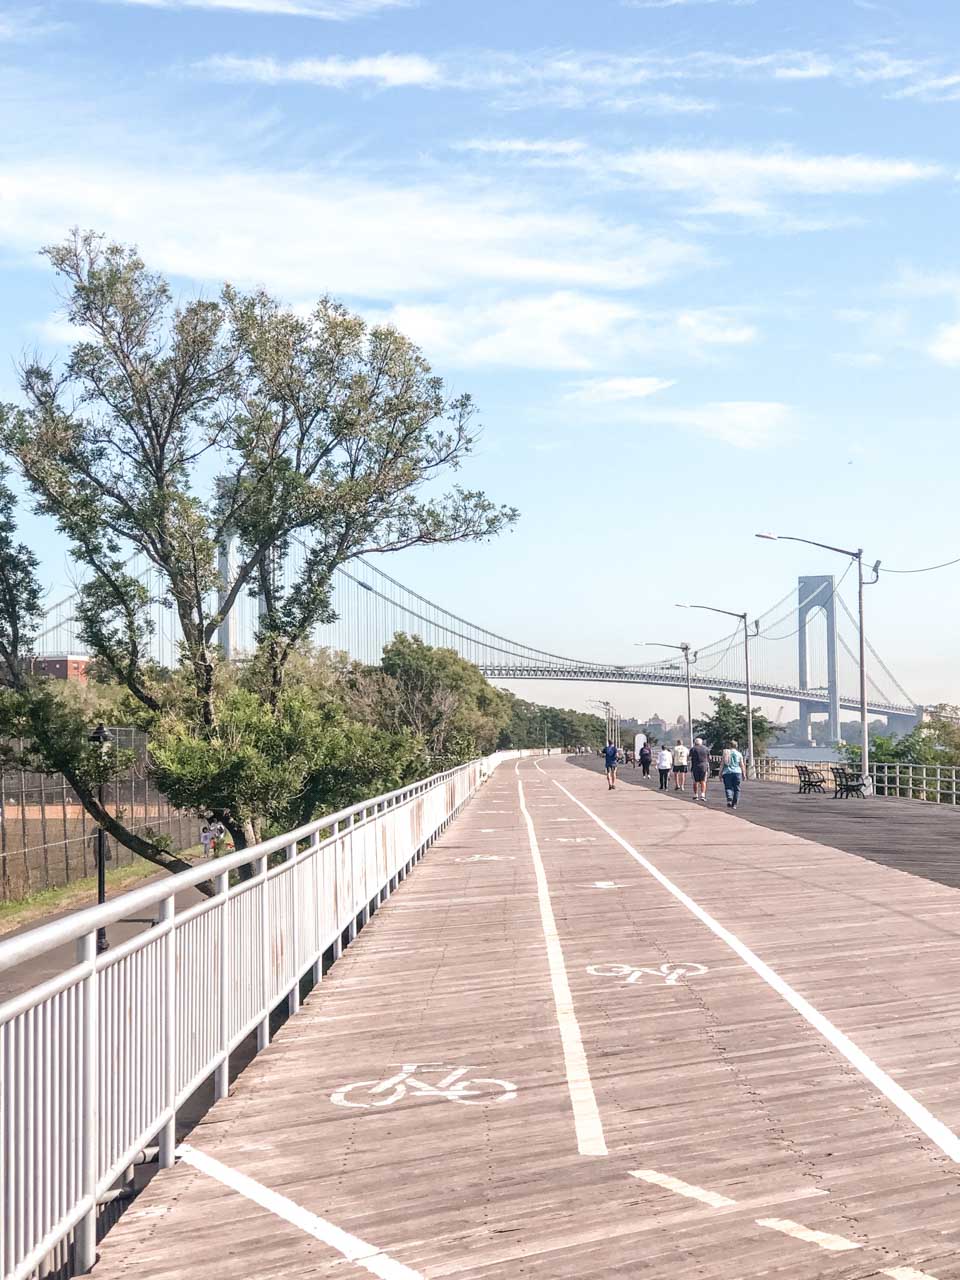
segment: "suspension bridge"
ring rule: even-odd
[[[674,660],[635,664],[565,656],[522,643],[459,616],[397,580],[369,560],[359,559],[335,570],[332,585],[335,622],[315,628],[314,643],[367,664],[379,663],[384,646],[399,632],[418,636],[429,645],[454,649],[494,683],[540,680],[678,687],[686,685],[686,671]],[[801,577],[798,584],[756,618],[749,641],[754,696],[798,704],[801,725],[808,730],[812,716],[826,714],[829,738],[840,738],[840,713],[860,708],[857,621],[842,595],[843,577]],[[743,695],[747,689],[743,630],[739,623],[735,630],[691,653],[690,685],[696,690]],[[869,714],[886,717],[889,726],[899,732],[909,731],[922,711],[868,640],[867,686]],[[170,668],[178,662],[180,639],[177,617],[160,572],[143,557],[134,557],[128,568],[148,586],[155,660]],[[85,654],[76,612],[78,591],[49,608],[35,646],[39,656]],[[262,601],[244,594],[222,626],[219,638],[225,654],[241,660],[255,648]],[[297,580],[307,548],[295,543],[278,575],[281,591]],[[228,552],[221,557],[221,576],[228,585],[232,568]]]

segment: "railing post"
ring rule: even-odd
[[[219,1035],[221,1058],[214,1073],[214,1095],[217,1100],[227,1097],[229,1089],[229,1029],[230,1025],[229,1010],[229,964],[231,943],[229,933],[229,874],[221,873],[214,878],[218,899],[219,933]]]
[[[90,1206],[75,1228],[75,1270],[81,1274],[92,1270],[96,1262],[97,1185],[99,1177],[99,1133],[100,1127],[99,1104],[99,977],[96,965],[96,933],[92,932],[77,940],[77,962],[88,967],[82,982],[82,1036],[79,1066],[80,1141],[81,1193]]]
[[[322,855],[318,853],[320,843],[319,832],[315,830],[310,837],[310,850],[318,894],[312,905],[315,924],[315,937],[321,936],[321,927],[322,913],[321,898],[323,885],[322,868]],[[314,985],[319,984],[323,978],[322,953],[316,958],[311,971],[311,979]],[[334,835],[336,835],[337,823],[334,827]]]
[[[262,1051],[270,1042],[271,968],[272,947],[269,931],[269,917],[266,872],[269,864],[265,854],[255,860],[255,874],[258,879],[260,896],[261,948],[263,974],[261,1007],[262,1016],[257,1026],[257,1051]]]
[[[286,860],[289,868],[285,874],[292,879],[292,915],[290,937],[293,959],[294,983],[287,996],[288,1012],[291,1016],[298,1012],[300,1007],[300,965],[298,904],[299,898],[296,879],[297,844],[294,840],[286,849]]]
[[[164,961],[163,1034],[163,1066],[162,1071],[164,1104],[170,1113],[159,1134],[159,1167],[166,1168],[173,1167],[176,1142],[176,1096],[177,1092],[176,1069],[177,1040],[176,943],[176,936],[174,927],[175,901],[172,893],[160,903],[159,926],[165,930],[162,941]]]

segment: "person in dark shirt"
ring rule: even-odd
[[[706,803],[707,795],[707,786],[710,770],[710,764],[709,749],[705,746],[702,738],[697,738],[690,752],[690,762],[694,785],[693,790],[695,799]]]
[[[618,758],[618,748],[610,741],[606,746],[603,753],[605,762],[606,773],[609,789],[615,789]]]
[[[642,775],[645,779],[650,777],[650,768],[652,760],[652,750],[648,744],[644,744],[639,753],[639,761],[642,768]]]

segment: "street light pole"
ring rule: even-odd
[[[709,606],[680,604],[676,607],[704,610],[739,619],[743,627],[745,654],[746,716],[747,722],[747,757],[748,777],[753,778],[757,777],[754,752],[754,733],[750,663],[748,617],[747,612],[730,611]]]
[[[768,540],[782,540],[799,542],[847,556],[856,561],[858,566],[858,614],[859,636],[860,713],[861,725],[861,771],[865,779],[869,779],[870,756],[867,707],[866,644],[864,617],[864,601],[863,548],[852,550],[797,537],[758,532],[757,537]],[[874,567],[876,581],[879,577],[879,560]]]
[[[864,615],[864,594],[863,549],[859,548],[856,554],[858,569],[858,607],[859,629],[860,692],[861,712],[861,772],[865,779],[870,777],[869,771],[870,763],[867,708],[866,671],[866,649]]]
[[[106,836],[102,821],[98,824],[96,850],[97,878],[97,897],[98,905],[102,905],[106,899]],[[104,752],[111,737],[101,722],[89,736],[89,741],[97,748],[100,770],[98,784],[98,804],[102,811],[104,803],[104,791],[102,773]],[[101,926],[97,929],[96,952],[101,953],[108,949],[108,944],[105,927]]]
[[[685,663],[688,714],[687,721],[688,737],[692,746],[693,735],[692,726],[692,705],[690,667],[691,659],[691,652],[689,643],[685,642],[679,645],[667,644],[656,642],[646,642],[635,647],[665,647],[682,653]]]
[[[749,637],[747,623],[747,616],[745,612],[742,617],[744,637],[745,655],[746,712],[747,720],[747,762],[748,775],[751,780],[757,777],[755,762],[754,743],[754,733],[750,665]]]

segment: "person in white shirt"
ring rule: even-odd
[[[685,785],[688,768],[688,750],[679,739],[673,751],[674,790],[679,791],[685,791]]]
[[[660,790],[664,791],[668,789],[668,781],[671,770],[673,766],[673,756],[670,750],[664,746],[660,749],[657,760],[657,764],[660,782]]]

